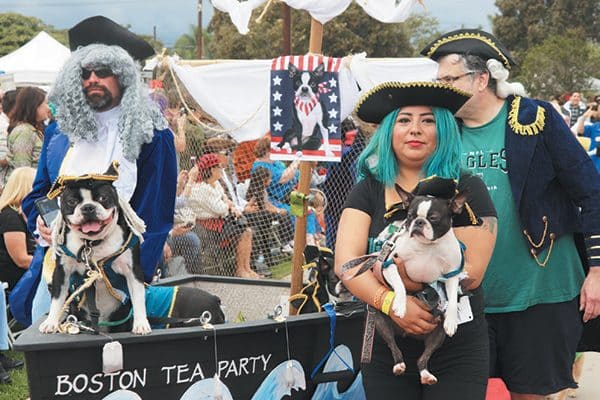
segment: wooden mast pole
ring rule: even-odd
[[[302,287],[302,281],[303,273],[302,266],[304,262],[303,252],[306,245],[306,227],[307,223],[306,212],[306,206],[304,207],[304,217],[296,217],[294,240],[294,247],[290,295],[298,294]],[[312,54],[322,54],[323,25],[314,19],[311,19],[311,24],[309,52]],[[300,173],[299,186],[298,191],[306,195],[309,193],[313,162],[301,161],[299,169]],[[290,303],[289,312],[290,315],[297,315],[297,310]]]

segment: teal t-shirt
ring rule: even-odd
[[[482,126],[474,128],[462,126],[463,157],[463,166],[485,182],[498,214],[498,232],[495,248],[482,283],[485,300],[485,312],[492,313],[519,311],[540,303],[557,303],[571,300],[578,295],[584,276],[581,264],[572,235],[564,235],[554,243],[549,260],[545,267],[540,267],[530,253],[529,243],[523,234],[517,208],[514,201],[507,172],[507,162],[505,144],[505,126],[508,110],[508,106],[506,102],[503,108],[493,120]],[[546,259],[548,249],[537,255],[541,263]]]

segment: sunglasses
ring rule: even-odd
[[[114,75],[111,69],[105,68],[95,69],[97,70],[82,68],[82,72],[81,75],[84,80],[86,80],[90,78],[92,71],[96,76],[97,77],[103,79],[103,78],[107,78]]]

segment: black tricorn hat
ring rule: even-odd
[[[80,22],[68,31],[69,42],[71,51],[75,51],[80,47],[96,43],[108,45],[115,45],[120,47],[127,51],[135,60],[142,61],[154,55],[155,51],[149,43],[120,25],[109,19],[103,16],[95,16],[86,19]]]
[[[471,95],[448,84],[432,82],[386,82],[376,86],[361,97],[358,104],[355,109],[359,118],[366,122],[379,124],[384,117],[394,110],[405,106],[420,105],[439,107],[448,109],[452,114],[456,113],[471,96]]]
[[[450,54],[462,54],[479,56],[486,61],[489,59],[495,59],[501,62],[507,70],[512,68],[516,63],[506,48],[491,34],[481,30],[475,29],[458,29],[444,34],[429,44],[419,53],[436,61],[443,56]]]

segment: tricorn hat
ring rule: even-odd
[[[462,106],[472,95],[447,84],[431,82],[409,82],[405,83],[397,82],[387,82],[376,86],[362,96],[356,108],[356,111],[359,118],[366,122],[379,124],[385,116],[394,110],[402,107],[416,105],[421,105],[446,108],[453,114],[457,112]]]
[[[506,48],[491,34],[481,30],[475,29],[458,29],[444,34],[429,44],[422,50],[420,54],[430,58],[435,61],[444,56],[450,54],[461,54],[478,56],[482,58],[486,61],[489,59],[495,59],[501,62],[507,70],[512,68],[516,63]]]
[[[80,22],[68,31],[70,48],[73,52],[80,47],[96,43],[108,45],[115,45],[120,47],[127,51],[134,59],[140,61],[148,58],[154,55],[155,51],[149,43],[120,25],[109,19],[103,16],[95,16],[86,19]]]

